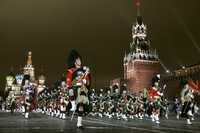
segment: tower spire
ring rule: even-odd
[[[30,50],[28,53],[27,65],[32,65],[32,52]]]
[[[30,51],[29,50],[28,55],[26,62],[26,65],[25,65],[23,74],[26,75],[30,75],[31,79],[31,81],[35,81],[35,75],[34,68],[32,64],[32,52]]]
[[[135,0],[135,4],[137,9],[137,16],[140,16],[140,10],[141,0]]]

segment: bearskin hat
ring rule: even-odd
[[[160,77],[161,76],[157,75],[153,77],[152,80],[152,88],[154,86],[155,82],[159,82],[160,81]]]
[[[76,59],[80,58],[81,62],[82,60],[82,59],[78,52],[74,49],[72,49],[68,57],[67,64],[68,69],[75,67],[75,63]]]
[[[30,82],[30,75],[24,75],[22,83],[22,85],[25,85],[25,80],[29,80]]]
[[[180,87],[183,88],[187,83],[188,85],[188,81],[184,79],[180,81]]]

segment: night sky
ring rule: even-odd
[[[123,68],[123,58],[125,51],[129,51],[129,45],[132,40],[131,33],[131,29],[132,25],[135,21],[136,15],[136,8],[134,5],[134,0],[0,0],[0,69],[1,89],[4,89],[5,75],[9,73],[11,67],[13,67],[15,72],[19,71],[20,66],[24,66],[27,53],[30,49],[33,53],[33,61],[36,71],[37,76],[43,66],[48,82],[51,83],[60,77],[66,70],[67,57],[70,50],[74,48],[78,50],[82,56],[84,64],[90,67],[93,75],[93,86],[102,87],[109,84],[109,80],[122,76]],[[142,0],[141,13],[145,23],[148,27],[149,38],[151,41],[151,46],[157,49],[160,58],[167,68],[171,70],[178,68],[182,65],[188,65],[198,63],[200,55],[200,0]]]

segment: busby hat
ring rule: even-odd
[[[80,58],[82,61],[80,54],[74,49],[73,48],[70,52],[69,57],[68,55],[67,65],[68,69],[75,67],[75,63],[76,59]]]
[[[22,85],[25,85],[25,81],[28,80],[30,81],[30,75],[24,75],[22,83]]]
[[[180,87],[183,88],[187,83],[188,85],[188,81],[184,79],[183,78],[180,82]]]
[[[153,87],[155,83],[160,81],[160,77],[161,76],[157,75],[153,77],[152,80],[152,87]]]

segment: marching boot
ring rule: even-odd
[[[25,112],[25,108],[26,107],[22,106],[22,111],[23,115]]]
[[[112,115],[110,114],[108,116],[110,120],[112,117]]]
[[[100,113],[99,114],[99,115],[102,119],[103,115]]]
[[[82,123],[82,117],[80,116],[78,116],[77,124],[77,128],[83,128]]]
[[[62,119],[66,119],[66,114],[64,113],[63,112]]]
[[[54,116],[56,116],[57,112],[58,111],[54,110]]]
[[[178,115],[177,113],[176,117],[179,121],[180,116],[179,118],[179,113]]]
[[[187,114],[188,115],[191,117],[193,116],[192,111],[190,109]]]
[[[165,117],[167,120],[168,118],[168,114],[166,112]]]
[[[46,107],[43,107],[42,112],[42,114],[45,114],[46,110]]]
[[[122,117],[126,122],[128,120],[125,114],[123,114]]]
[[[158,113],[157,115],[156,113],[155,119],[157,124],[160,124],[159,117]]]
[[[190,125],[192,124],[190,120],[191,119],[187,119],[187,124]]]
[[[59,109],[56,115],[56,117],[59,117],[60,116],[60,112]]]
[[[47,109],[47,112],[46,112],[49,117],[50,114],[49,109]]]
[[[155,115],[153,114],[151,115],[152,121],[153,123],[155,120]]]
[[[60,118],[61,119],[63,115],[63,113],[60,113],[59,119]]]
[[[192,121],[196,120],[194,118],[194,115],[191,119]]]
[[[51,114],[52,118],[54,116],[54,112],[52,110]]]
[[[41,112],[43,115],[44,113],[44,111],[42,107]]]
[[[140,112],[139,115],[139,119],[141,119],[142,121],[143,117],[141,113]]]
[[[75,101],[71,101],[72,106],[73,107],[69,110],[73,112],[76,110],[76,105]]]
[[[29,113],[27,111],[25,114],[25,118],[28,119],[29,117]]]

